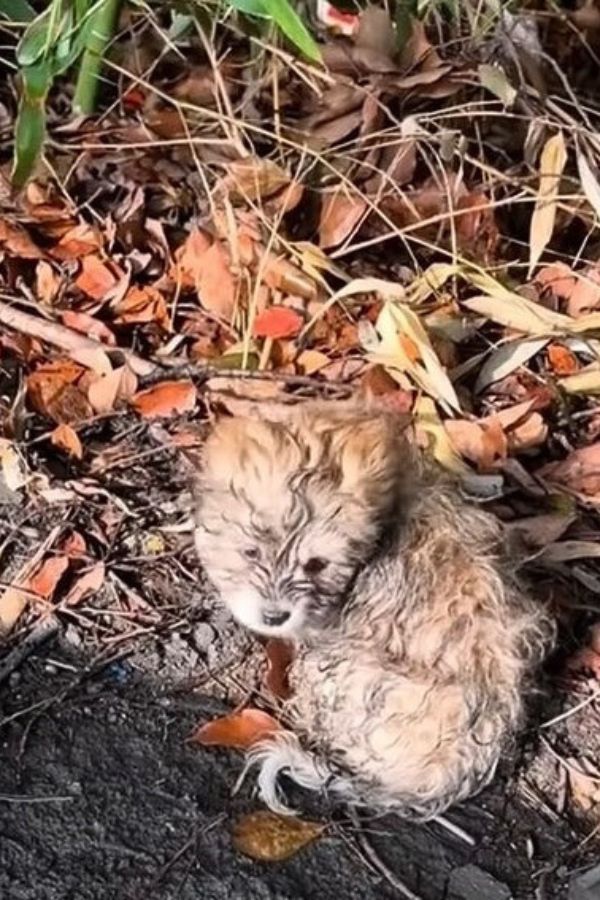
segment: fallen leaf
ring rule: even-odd
[[[195,408],[197,400],[197,393],[194,384],[190,381],[166,381],[139,392],[132,397],[131,402],[138,413],[145,418],[165,417],[192,412]]]
[[[557,208],[556,204],[559,188],[560,179],[567,160],[567,151],[563,134],[561,131],[549,138],[542,150],[540,161],[540,178],[536,202],[530,225],[530,238],[529,277],[530,277],[553,234]]]
[[[44,560],[36,569],[23,586],[32,592],[38,595],[45,600],[49,600],[54,593],[60,579],[69,567],[69,560],[67,556],[62,555],[60,556],[51,556]]]
[[[567,540],[550,544],[544,548],[539,557],[540,560],[553,563],[562,563],[575,560],[584,559],[596,559],[600,557],[600,542],[596,541],[576,540]]]
[[[281,726],[272,716],[256,708],[249,707],[216,719],[198,727],[191,736],[190,740],[205,746],[218,746],[242,749],[248,749],[269,735],[280,730]]]
[[[81,270],[75,282],[76,286],[85,294],[95,300],[102,301],[106,295],[117,284],[118,279],[107,265],[101,261],[98,256],[91,254],[84,257],[81,264]]]
[[[228,194],[233,201],[254,201],[269,197],[290,183],[290,176],[278,165],[274,161],[254,156],[250,156],[232,162],[227,165],[227,176],[217,186]]]
[[[504,459],[507,453],[508,447],[507,439],[501,424],[496,418],[490,417],[487,421],[449,420],[445,423],[445,429],[454,448],[465,458],[476,464],[481,472],[493,471],[498,460]]]
[[[83,453],[83,449],[79,438],[75,430],[69,424],[61,423],[50,433],[50,440],[53,445],[64,451],[69,455],[78,459],[82,459]]]
[[[86,571],[79,575],[77,579],[65,597],[64,602],[67,606],[72,607],[77,605],[101,589],[104,583],[105,577],[105,566],[103,562],[98,562]]]
[[[547,338],[537,338],[512,341],[499,347],[494,350],[480,369],[474,389],[479,393],[491,384],[500,381],[517,370],[526,362],[533,357],[545,347],[550,339]]]
[[[326,249],[339,245],[353,232],[363,216],[367,207],[367,201],[358,196],[347,196],[340,191],[333,193],[328,193],[324,195],[322,203],[319,230],[319,247]]]
[[[276,638],[272,638],[267,641],[265,648],[268,664],[265,680],[265,686],[274,697],[283,700],[287,699],[292,695],[288,679],[288,669],[294,658],[294,649],[292,643]]]
[[[310,277],[286,259],[277,256],[268,251],[261,262],[262,281],[272,289],[308,300],[313,300],[317,295],[316,283]]]
[[[6,438],[0,438],[0,459],[3,479],[7,489],[14,492],[25,486],[29,479],[26,463],[23,457],[13,442]]]
[[[276,339],[291,338],[297,336],[301,330],[304,323],[303,319],[297,312],[290,308],[281,306],[272,306],[256,316],[253,326],[253,333],[255,337],[259,337]]]
[[[116,346],[116,340],[114,335],[110,329],[102,322],[87,313],[66,310],[61,313],[61,320],[65,326],[111,346]]]
[[[572,801],[582,812],[589,813],[595,810],[600,813],[600,774],[596,768],[584,758],[578,757],[565,760],[569,764],[568,775]]]
[[[500,65],[479,64],[478,71],[481,85],[495,95],[506,107],[511,107],[516,99],[517,91],[509,81],[505,72]]]
[[[10,223],[4,216],[0,221],[0,243],[12,256],[23,259],[43,259],[46,255],[32,240],[23,227],[14,223]]]
[[[85,395],[78,385],[85,372],[84,367],[70,360],[58,360],[42,364],[27,377],[27,395],[30,402],[37,411],[59,423],[72,423],[89,418],[93,411]]]
[[[62,542],[60,548],[70,559],[76,559],[86,555],[87,549],[85,540],[81,534],[76,531],[72,531],[70,535]]]
[[[510,535],[516,535],[521,542],[529,549],[538,550],[558,541],[573,523],[577,517],[573,514],[556,514],[552,513],[526,517],[504,525],[506,532]]]
[[[577,319],[591,312],[600,308],[600,269],[594,268],[590,268],[582,272],[576,272],[572,288],[567,298],[567,313]]]
[[[36,269],[36,280],[35,293],[37,298],[43,303],[49,306],[54,301],[58,293],[60,286],[60,279],[50,264],[44,260],[40,260],[37,264]]]
[[[231,269],[231,263],[229,254],[221,241],[215,241],[212,245],[201,257],[198,261],[198,268],[196,274],[196,288],[200,302],[204,308],[220,318],[228,321],[232,318],[236,305],[237,287]]]
[[[592,364],[576,374],[562,378],[560,382],[560,386],[569,393],[578,393],[595,395],[600,393],[600,365],[596,364]]]
[[[594,211],[596,216],[600,218],[600,185],[597,178],[584,154],[579,149],[577,152],[577,163],[580,182],[587,200]]]
[[[429,397],[419,396],[414,405],[414,412],[416,427],[416,433],[418,445],[431,453],[435,460],[447,470],[464,476],[469,470],[454,447],[436,409],[434,402]]]
[[[552,370],[556,375],[563,376],[571,375],[577,371],[579,367],[576,357],[568,348],[561,344],[554,343],[549,345],[547,352],[548,360]]]
[[[550,463],[536,473],[549,482],[555,484],[560,485],[591,501],[600,502],[600,442],[572,451],[563,461]]]
[[[325,828],[324,824],[300,819],[296,817],[278,815],[268,810],[260,810],[243,816],[235,825],[233,832],[233,844],[236,850],[252,859],[267,862],[277,862],[290,858],[321,835]]]
[[[101,236],[98,230],[87,224],[83,223],[75,226],[64,234],[56,246],[52,249],[51,254],[54,258],[66,261],[80,259],[101,249],[103,241]]]
[[[166,331],[170,331],[170,321],[164,295],[157,289],[149,286],[142,288],[134,287],[129,289],[125,296],[114,307],[116,314],[115,322],[125,324],[155,322]]]
[[[118,401],[129,401],[137,391],[137,378],[128,366],[122,366],[93,381],[88,388],[88,399],[95,412],[99,414],[110,412]]]
[[[329,364],[330,361],[328,356],[320,351],[309,349],[301,352],[297,358],[296,363],[301,373],[305,375],[312,375],[319,371]]]

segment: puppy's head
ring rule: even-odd
[[[236,418],[222,420],[215,428],[205,447],[204,467],[197,486],[196,543],[202,563],[235,617],[246,626],[264,635],[294,637],[332,623],[355,576],[375,550],[384,526],[398,510],[398,495],[407,454],[400,424],[389,417],[308,407],[279,423]]]

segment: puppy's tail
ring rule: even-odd
[[[294,811],[287,804],[279,782],[281,774],[287,776],[298,785],[308,790],[329,792],[350,803],[361,802],[352,780],[338,773],[322,759],[302,747],[296,735],[288,731],[276,733],[258,744],[248,752],[246,766],[242,777],[255,765],[260,767],[257,784],[261,799],[272,811],[286,815],[293,815]]]

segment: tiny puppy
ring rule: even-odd
[[[284,711],[292,730],[279,732],[252,751],[250,761],[260,763],[258,783],[263,800],[274,810],[287,811],[279,782],[280,772],[310,789],[326,788],[349,801],[427,820],[487,785],[522,719],[525,691],[533,671],[552,642],[551,620],[518,587],[500,559],[500,526],[492,516],[464,502],[458,490],[417,460],[396,418],[354,407],[316,404],[291,411],[285,421],[271,422],[237,418],[221,419],[206,443],[203,469],[197,487],[196,542],[202,564],[235,618],[258,634],[293,640],[297,648],[290,675],[293,694]]]

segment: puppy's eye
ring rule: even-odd
[[[327,561],[321,558],[317,557],[311,557],[304,565],[304,570],[306,574],[310,575],[314,575],[318,574],[324,570],[328,565]]]
[[[248,547],[243,550],[243,553],[246,559],[250,561],[255,561],[259,559],[260,553],[258,547]]]

